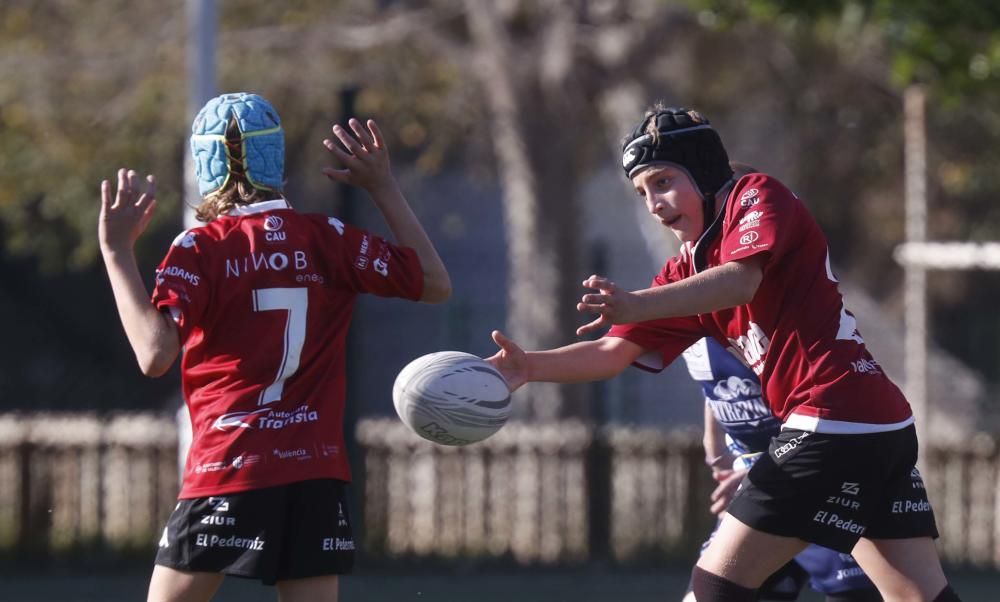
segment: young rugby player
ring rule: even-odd
[[[194,120],[191,145],[203,201],[196,213],[206,225],[179,234],[158,269],[151,301],[137,268],[133,247],[148,223],[155,206],[155,180],[149,175],[144,187],[135,171],[120,169],[116,191],[104,180],[98,237],[124,329],[144,373],[153,377],[165,374],[183,347],[182,386],[193,424],[193,437],[178,503],[162,534],[148,593],[149,602],[209,601],[226,574],[247,577],[275,585],[283,602],[336,602],[339,575],[351,571],[354,545],[345,489],[350,478],[343,433],[345,394],[345,343],[353,307],[360,292],[437,303],[450,296],[450,281],[444,265],[395,182],[382,135],[374,122],[349,121],[350,131],[336,124],[332,132],[345,148],[328,139],[322,143],[344,168],[323,170],[331,180],[364,187],[382,213],[399,246],[330,216],[298,213],[284,196],[284,137],[277,111],[259,95],[238,93],[210,99]]]
[[[802,202],[774,177],[758,173],[735,178],[720,137],[698,112],[657,106],[648,112],[622,144],[623,169],[653,217],[683,241],[680,255],[669,259],[648,290],[625,292],[607,278],[591,275],[582,285],[598,291],[583,295],[577,309],[598,316],[577,330],[580,335],[614,324],[604,338],[527,354],[497,330],[492,336],[501,350],[490,359],[515,389],[526,381],[577,382],[612,377],[634,363],[660,370],[698,340],[708,335],[739,353],[759,378],[773,414],[783,423],[780,432],[753,467],[723,517],[715,536],[693,570],[692,583],[697,602],[738,602],[755,600],[759,586],[812,542],[853,555],[887,600],[951,602],[959,599],[947,583],[933,542],[938,530],[916,465],[917,445],[910,406],[867,350],[852,315],[845,309],[829,260],[825,236]]]

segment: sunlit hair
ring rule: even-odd
[[[226,132],[228,157],[230,161],[230,177],[222,188],[204,196],[202,203],[195,210],[195,215],[198,220],[207,223],[231,211],[234,207],[283,197],[283,192],[279,190],[267,190],[254,187],[246,178],[242,152],[242,135],[234,116],[228,124]]]
[[[660,131],[658,130],[656,120],[653,118],[659,113],[670,110],[662,101],[658,101],[645,112],[644,118],[646,122],[645,132],[651,136],[653,145],[660,143]],[[698,111],[692,110],[687,110],[686,113],[694,123],[706,123],[707,121]]]

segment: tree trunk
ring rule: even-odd
[[[511,59],[510,47],[502,21],[491,2],[467,1],[467,15],[479,62],[476,72],[492,112],[492,134],[503,195],[509,269],[508,314],[507,334],[526,350],[555,347],[572,341],[575,328],[573,303],[580,290],[568,284],[583,280],[577,268],[578,244],[578,215],[576,199],[579,178],[571,136],[555,131],[574,125],[573,119],[553,113],[550,101],[535,69],[517,70],[521,67]],[[533,383],[525,387],[516,411],[518,418],[549,420],[583,413],[586,406],[575,399],[576,389],[548,383]]]

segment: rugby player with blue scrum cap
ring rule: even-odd
[[[438,304],[451,295],[448,273],[393,177],[386,144],[375,122],[350,119],[346,127],[333,125],[333,137],[322,142],[342,167],[322,170],[330,180],[363,187],[382,214],[396,243],[326,215],[297,212],[284,194],[284,136],[278,112],[260,95],[236,92],[211,99],[195,117],[190,141],[202,200],[195,214],[204,225],[180,233],[162,260],[151,299],[135,263],[134,244],[148,224],[155,207],[155,178],[148,176],[144,187],[134,170],[120,169],[116,191],[104,180],[98,238],[122,323],[142,371],[151,377],[165,374],[183,349],[181,384],[194,432],[177,504],[160,538],[147,598],[148,602],[202,602],[210,600],[226,575],[255,579],[275,587],[284,602],[337,602],[340,576],[352,571],[355,547],[346,492],[350,474],[343,431],[346,396],[346,338],[356,300],[363,293]]]

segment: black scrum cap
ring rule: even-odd
[[[627,177],[631,179],[641,168],[658,163],[670,163],[686,169],[705,199],[712,198],[733,175],[727,153],[718,134],[705,118],[693,118],[690,111],[684,108],[664,108],[643,119],[624,141],[622,151],[622,163]],[[654,123],[659,136],[655,137],[647,131],[650,123]]]

